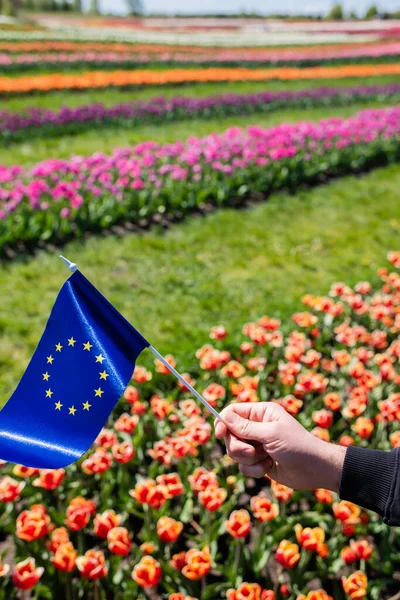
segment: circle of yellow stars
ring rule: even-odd
[[[99,377],[100,381],[107,381],[109,375],[105,369],[99,372]],[[82,344],[82,350],[90,352],[94,345],[87,341]],[[95,356],[96,363],[99,363],[103,369],[103,363],[106,359],[101,353]],[[55,359],[52,353],[47,357],[47,364],[50,371]],[[66,407],[69,415],[74,416],[78,410],[73,404],[72,406]],[[102,397],[104,391],[100,386],[96,389],[94,389],[94,397]],[[54,354],[61,353],[64,347],[59,341],[55,346],[55,350]],[[72,337],[67,340],[68,343],[67,347],[71,347],[75,348],[75,346],[78,342]],[[46,372],[42,374],[44,382],[49,383],[51,376],[48,369]],[[59,400],[53,404],[56,411],[61,411],[64,405]],[[50,387],[45,390],[45,397],[51,399],[54,393]],[[88,401],[82,403],[82,409],[85,411],[89,411],[92,406]]]

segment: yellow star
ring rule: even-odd
[[[51,354],[48,358],[47,356],[47,362],[48,364],[52,364],[54,360],[54,359]]]
[[[62,405],[63,406],[59,400],[56,404],[55,402],[55,409],[57,410],[61,410]]]
[[[43,379],[44,381],[48,381],[48,380],[50,377],[49,373],[47,372],[43,374]]]
[[[50,397],[51,399],[51,395],[52,396],[54,392],[53,393],[51,389],[48,390],[46,390],[46,397]]]
[[[69,414],[74,416],[76,411],[78,410],[73,406],[71,407],[69,407]]]
[[[87,402],[83,403],[83,406],[84,410],[88,410],[89,412],[89,410],[91,406],[92,405],[88,403],[90,402],[85,401]]]
[[[101,365],[104,359],[105,361],[105,358],[101,355],[103,354],[100,354],[94,358],[96,358],[96,363],[101,363]]]
[[[107,380],[107,378],[109,375],[105,370],[102,372],[100,372],[100,379]]]
[[[104,392],[101,388],[99,388],[93,391],[95,391],[95,396],[97,397],[101,397]]]
[[[56,346],[56,351],[61,352],[61,351],[63,347],[59,342]]]
[[[76,342],[76,340],[72,337],[68,339],[68,345],[74,347],[74,345]]]
[[[83,349],[86,350],[90,351],[91,347],[93,347],[93,346],[88,340],[88,342],[83,344]]]

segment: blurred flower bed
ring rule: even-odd
[[[0,167],[0,252],[4,254],[10,248],[31,249],[41,242],[61,242],[71,237],[109,228],[116,223],[129,223],[141,226],[155,220],[182,218],[185,214],[207,207],[235,206],[250,199],[264,199],[270,191],[283,189],[296,190],[299,185],[315,184],[329,177],[355,173],[400,159],[400,106],[387,109],[365,110],[348,119],[332,118],[318,122],[300,122],[292,125],[284,124],[268,129],[253,126],[246,129],[232,128],[223,133],[163,145],[149,140],[131,148],[116,149],[111,156],[98,153],[88,157],[76,156],[69,160],[49,159],[27,170],[20,166]]]
[[[236,60],[253,57],[255,54],[265,60],[285,60],[294,59],[299,57],[308,58],[320,57],[327,54],[332,57],[337,56],[349,56],[350,52],[354,58],[361,55],[392,54],[398,54],[398,43],[391,41],[378,41],[366,43],[349,42],[345,43],[324,44],[323,48],[317,45],[309,45],[300,47],[289,47],[277,49],[272,47],[261,48],[257,47],[238,48],[204,47],[193,45],[176,45],[157,43],[99,42],[94,42],[82,40],[70,41],[59,39],[23,40],[4,41],[0,38],[0,51],[15,54],[27,52],[45,53],[53,51],[71,52],[102,52],[148,54],[154,54],[162,56],[168,54],[200,55],[227,56],[234,56]]]
[[[191,398],[157,360],[152,371],[137,365],[130,386],[92,448],[80,461],[65,470],[47,471],[3,464],[0,482],[1,530],[6,537],[0,571],[0,598],[19,598],[19,591],[33,588],[34,598],[157,599],[248,600],[330,600],[359,599],[384,600],[399,590],[400,564],[400,531],[384,525],[379,517],[352,504],[323,489],[300,493],[266,478],[258,480],[245,479],[214,437],[209,414]],[[197,350],[192,371],[184,376],[193,383],[218,410],[232,402],[274,401],[320,438],[347,446],[351,444],[387,450],[400,445],[400,370],[400,252],[389,252],[390,268],[382,268],[373,284],[362,280],[352,288],[344,283],[333,283],[328,296],[304,296],[305,310],[293,314],[291,327],[268,315],[244,326],[240,336],[218,326],[211,331],[211,341]]]
[[[144,70],[140,69],[129,71],[120,70],[114,71],[87,71],[80,73],[57,73],[30,75],[25,75],[17,77],[0,76],[0,94],[4,95],[15,94],[23,94],[37,92],[46,92],[69,89],[74,90],[153,85],[159,86],[164,85],[192,83],[233,81],[296,80],[311,80],[354,77],[371,77],[400,74],[400,64],[395,62],[384,64],[352,64],[328,66],[300,67],[241,68],[215,67],[191,69],[187,68],[175,68],[160,70]]]
[[[219,51],[212,50],[195,53],[191,52],[187,53],[183,50],[173,53],[167,50],[162,53],[135,53],[134,45],[129,51],[121,52],[87,50],[83,47],[81,51],[73,52],[22,53],[18,54],[4,52],[0,54],[0,68],[6,72],[18,73],[28,70],[67,70],[72,67],[79,68],[112,68],[116,67],[129,68],[139,67],[150,64],[154,66],[179,66],[183,64],[190,66],[266,67],[271,66],[308,66],[351,62],[355,64],[369,62],[395,62],[400,53],[400,43],[395,42],[390,44],[368,45],[354,48],[350,47],[327,50],[317,47],[312,50],[271,51],[243,50],[240,56],[235,52],[229,50]]]
[[[362,100],[396,101],[400,95],[400,84],[369,86],[362,85],[346,88],[314,88],[293,92],[288,91],[216,95],[205,97],[192,97],[178,96],[168,99],[162,96],[151,98],[145,101],[118,104],[110,107],[97,103],[70,108],[65,106],[56,111],[29,106],[22,112],[0,111],[0,135],[5,143],[23,141],[37,136],[56,137],[68,134],[76,134],[94,128],[114,126],[132,127],[145,124],[163,124],[171,121],[204,118],[225,118],[229,116],[251,114],[259,112],[269,112],[283,108],[303,108],[345,105]]]

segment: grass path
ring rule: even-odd
[[[351,284],[361,279],[370,278],[378,267],[384,264],[387,250],[400,247],[400,166],[393,165],[359,178],[348,177],[311,190],[304,190],[293,196],[283,193],[273,195],[267,202],[241,211],[230,209],[222,210],[201,218],[191,218],[163,233],[155,230],[141,234],[128,234],[123,237],[94,237],[85,243],[73,242],[64,249],[64,254],[79,264],[83,271],[115,305],[162,352],[172,351],[179,359],[180,367],[191,368],[195,348],[207,341],[209,328],[223,322],[229,330],[239,332],[243,323],[258,316],[269,314],[287,319],[291,312],[301,308],[300,299],[305,292],[326,293],[332,281],[343,280]],[[0,266],[0,403],[7,399],[23,371],[38,340],[58,290],[68,275],[55,255],[41,251],[35,258]]]

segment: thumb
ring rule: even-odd
[[[224,420],[229,430],[239,438],[247,440],[253,440],[263,444],[267,443],[268,439],[268,432],[270,423],[264,422],[257,422],[242,418],[236,413],[229,409],[224,415]]]

